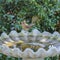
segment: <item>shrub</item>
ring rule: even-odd
[[[26,20],[28,24],[33,23],[35,24],[34,29],[36,26],[37,29],[41,31],[41,32],[45,30],[51,32],[55,31],[56,29],[56,27],[55,27],[59,21],[60,19],[60,0],[0,0],[0,32],[6,31],[7,32],[8,30],[8,34],[12,29],[14,29],[20,32],[22,28],[20,24],[21,21]],[[34,18],[37,17],[38,18],[35,22],[33,18],[34,16]]]

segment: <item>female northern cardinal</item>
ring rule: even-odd
[[[24,22],[21,22],[22,27],[24,30],[28,30],[35,24],[31,24],[29,25],[25,22],[27,21],[22,21]]]

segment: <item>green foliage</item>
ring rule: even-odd
[[[40,19],[36,20],[35,24],[35,28],[36,26],[38,30],[43,31],[45,30],[51,32],[55,31],[56,27],[55,26],[60,19],[60,0],[0,0],[0,32],[6,31],[7,32],[8,31],[9,32],[13,29],[18,30],[16,31],[21,31],[22,28],[21,27],[20,22],[23,20],[25,20],[29,23],[33,22],[32,21],[32,17],[34,16],[38,16],[38,18]]]

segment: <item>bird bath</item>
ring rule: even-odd
[[[45,57],[52,57],[60,54],[60,34],[58,32],[54,32],[53,34],[50,33],[45,31],[42,33],[41,33],[37,30],[35,29],[31,32],[25,31],[23,30],[19,33],[18,33],[15,31],[11,31],[9,35],[6,35],[6,33],[1,34],[0,41],[2,41],[3,39],[4,42],[7,41],[7,43],[2,43],[0,47],[0,52],[8,56],[12,56],[17,58],[21,58],[22,56],[22,60],[44,60]],[[8,41],[5,39],[9,38]]]

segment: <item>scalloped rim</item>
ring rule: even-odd
[[[10,48],[11,53],[9,53],[9,56],[11,54],[11,56],[13,56],[13,57],[20,57],[18,56],[18,53],[20,53],[22,58],[24,57],[24,58],[29,58],[26,55],[29,55],[30,58],[45,58],[45,57],[49,57],[50,56],[50,57],[52,56],[52,57],[60,54],[60,46],[59,49],[53,46],[50,46],[50,48],[48,50],[45,50],[44,48],[40,48],[35,52],[32,50],[33,49],[27,48],[23,52],[18,48],[19,49],[19,52],[18,53],[16,53],[17,52],[17,48],[14,48],[12,49],[12,48]],[[40,57],[39,56],[37,56],[37,53],[42,54],[42,56],[40,55]],[[8,55],[7,53],[6,54],[4,52],[0,52],[6,55]],[[5,47],[8,47],[6,45],[0,45]],[[2,48],[0,48],[0,51],[2,51]],[[31,55],[29,55],[30,53],[32,54],[32,57],[31,57]],[[24,56],[25,53],[27,54]],[[16,49],[16,51],[14,51]],[[17,54],[15,55],[15,53]],[[13,56],[14,53],[14,56]],[[44,56],[45,53],[45,56]],[[7,50],[7,48],[6,49]],[[42,52],[44,52],[42,53]],[[4,50],[5,51],[5,50]],[[9,51],[8,51],[9,52]],[[12,53],[12,54],[11,53]]]

